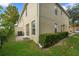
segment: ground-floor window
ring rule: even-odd
[[[61,25],[61,32],[63,32],[63,25]]]
[[[17,34],[17,36],[24,36],[24,32],[22,31],[18,31]]]
[[[35,30],[36,32],[35,27],[35,19],[34,22],[33,20],[31,24],[32,28],[32,35],[35,35]]]
[[[55,33],[57,33],[57,28],[55,28]]]
[[[63,23],[63,31],[65,31],[65,25]]]
[[[61,25],[61,32],[64,32],[65,30],[65,25],[63,25],[65,24]]]
[[[57,24],[55,23],[54,27],[55,29],[54,30],[56,34],[57,31]]]
[[[29,35],[29,24],[26,24],[26,35]]]

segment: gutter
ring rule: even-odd
[[[59,3],[56,3],[57,6],[61,9],[62,9],[65,14],[70,18],[70,16],[63,8]]]

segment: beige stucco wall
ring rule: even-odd
[[[39,33],[38,29],[39,31],[38,27],[39,28],[38,24],[39,26],[39,22],[38,18],[39,20],[38,13],[38,4],[34,3],[31,3],[27,5],[27,10],[25,10],[22,16],[22,18],[19,24],[18,23],[18,27],[23,27],[22,29],[24,33],[24,37],[26,37],[30,38],[36,42],[37,44],[38,41],[39,36],[38,38],[39,35]],[[31,23],[34,19],[35,20],[35,24],[36,28],[35,26],[36,32],[36,34],[34,35],[30,34],[32,33]],[[29,36],[26,35],[26,24],[29,24]],[[26,14],[27,12],[27,16]],[[18,29],[19,29],[20,28],[18,28]]]
[[[20,31],[24,31],[24,26],[23,28],[24,25],[23,16],[18,23],[17,23],[15,27],[15,32],[17,36],[17,32]]]
[[[32,39],[33,40],[37,43],[39,42],[39,34],[46,33],[54,33],[54,29],[55,27],[54,26],[56,22],[58,24],[57,28],[59,33],[61,30],[61,25],[64,24],[67,26],[65,30],[68,31],[69,30],[68,25],[69,27],[69,21],[67,20],[69,20],[66,14],[62,11],[62,16],[61,13],[61,9],[58,7],[53,3],[47,4],[49,3],[36,4],[38,3],[29,3],[27,7],[27,10],[26,9],[23,14],[20,21],[19,22],[17,28],[16,26],[16,31],[20,30],[24,32],[24,37],[28,37]],[[36,28],[35,26],[36,30],[36,35],[32,35],[31,33],[32,33],[31,23],[34,19],[36,24],[35,23]],[[26,24],[28,24],[29,22],[29,31],[30,35],[28,36],[26,34]],[[58,10],[58,15],[55,15],[55,8],[59,9]],[[27,11],[27,17],[26,15],[26,11]]]
[[[38,35],[39,35],[38,30],[39,26],[38,25],[39,20],[38,17],[39,19],[38,12],[38,4],[34,3],[30,3],[29,5],[28,3],[27,10],[27,18],[26,15],[24,19],[25,21],[24,25],[25,23],[24,27],[25,25],[25,29],[24,30],[26,31],[26,25],[28,22],[30,26],[29,30],[30,29],[29,31],[30,33],[29,37],[35,41],[37,43],[39,38]],[[32,32],[31,23],[34,19],[35,20],[35,24],[36,34],[34,35],[32,35]],[[26,12],[26,11],[25,10],[25,12]],[[26,33],[27,32],[25,32],[25,33]]]
[[[61,25],[64,24],[68,27],[64,30],[68,31],[69,29],[68,30],[69,24],[69,23],[68,19],[69,21],[68,17],[57,5],[52,3],[41,3],[39,6],[40,9],[39,10],[40,14],[39,12],[39,21],[40,19],[39,23],[40,27],[39,25],[39,30],[40,34],[45,33],[54,33],[54,27],[55,29],[54,24],[57,23],[58,25],[57,24],[58,32],[61,32]],[[58,10],[58,15],[55,15],[55,8],[59,9]],[[62,11],[62,15],[61,16],[61,11]]]

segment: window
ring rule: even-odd
[[[58,10],[56,8],[55,10],[55,15],[59,14],[58,13]]]
[[[63,33],[65,30],[65,25],[63,23],[62,28]]]
[[[35,20],[31,22],[33,23],[31,24],[32,28],[32,34],[35,35]]]
[[[26,35],[29,35],[29,24],[26,24]]]
[[[56,22],[54,26],[55,28],[55,34],[57,31],[57,26]]]
[[[61,16],[62,14],[62,9],[61,11]]]
[[[63,25],[61,25],[61,32],[63,32]]]
[[[26,13],[26,17],[27,15],[27,8],[26,6],[26,12],[25,10]]]
[[[17,36],[24,36],[24,32],[22,31],[18,31],[17,34]]]
[[[28,4],[27,2],[26,13],[26,17],[27,15],[27,10]]]
[[[55,28],[55,33],[57,33],[57,28]]]
[[[27,15],[27,9],[26,11],[26,17]]]

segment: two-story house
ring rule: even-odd
[[[23,35],[20,37],[24,38],[27,37],[25,38],[29,38],[36,42],[38,45],[39,41],[39,35],[45,33],[53,33],[60,32],[69,31],[69,16],[67,12],[62,8],[60,4],[56,3],[29,3],[27,4],[28,3],[24,4],[24,8],[23,9],[20,17],[18,23],[17,21],[17,25],[15,29],[16,31],[16,35]]]

